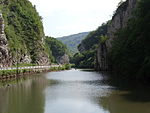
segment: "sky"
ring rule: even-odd
[[[40,15],[43,19],[43,22],[45,34],[47,36],[51,36],[56,38],[58,37],[65,36],[82,32],[90,31],[94,30],[103,23],[111,19],[113,13],[116,9],[120,0],[28,0],[31,1],[33,5],[36,5],[36,8]]]

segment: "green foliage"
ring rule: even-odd
[[[59,57],[65,55],[63,54],[68,54],[68,51],[66,46],[61,42],[54,38],[50,37],[47,36],[46,39],[46,44],[49,50],[51,55],[53,58],[53,60],[51,61],[56,62],[56,59],[59,58]]]
[[[54,71],[67,70],[71,69],[71,65],[69,64],[64,64],[66,65],[62,65],[57,67],[52,67],[51,66],[50,71]]]
[[[109,22],[105,23],[107,24],[102,24],[102,26],[100,26],[97,30],[90,32],[84,40],[83,39],[81,43],[78,47],[78,48],[80,52],[81,53],[77,53],[72,57],[70,62],[76,65],[75,66],[75,67],[80,68],[94,68],[95,60],[96,59],[95,56],[96,50],[98,46],[98,45],[100,42],[103,43],[109,38],[106,36],[107,32],[107,29]],[[83,46],[84,50],[81,50]]]
[[[90,33],[88,32],[85,32],[81,33],[68,36],[61,37],[57,38],[59,40],[63,43],[65,44],[72,54],[74,54],[78,52],[77,46],[80,44],[83,39],[85,39],[85,37]]]
[[[150,34],[149,30],[150,28],[149,23],[150,25],[150,20],[149,22],[150,16],[150,0],[140,0],[136,9],[135,13],[135,17],[130,20],[126,28],[125,28],[121,30],[116,34],[117,38],[114,40],[112,49],[111,50],[109,54],[109,58],[114,70],[117,74],[119,76],[121,76],[121,78],[134,79],[146,79],[150,78]]]
[[[71,66],[72,65],[68,64],[63,65],[66,67],[64,68],[68,70],[71,69]]]
[[[84,55],[81,54],[81,53],[77,53],[72,57],[70,59],[70,63],[76,64],[75,65],[75,67],[79,67],[77,66],[81,67],[79,66],[80,64],[80,62],[84,60]]]
[[[36,61],[38,57],[40,52],[45,53],[46,55],[46,51],[44,43],[42,42],[44,35],[43,29],[43,25],[41,19],[41,18],[35,8],[28,0],[7,0],[4,5],[1,6],[0,9],[2,11],[5,22],[5,31],[8,41],[9,48],[12,55],[14,58],[16,55],[16,51],[14,50],[18,50],[20,53],[24,54],[28,54],[31,56],[32,62],[33,63],[37,63]]]
[[[95,54],[95,50],[89,50],[91,51],[87,51],[83,53],[77,53],[71,58],[70,62],[76,65],[74,66],[77,68],[94,68]]]
[[[100,36],[100,43],[103,44],[108,40],[108,36],[104,35],[106,36]]]
[[[105,36],[107,32],[108,23],[106,24],[102,24],[102,26],[100,26],[97,30],[90,32],[90,34],[83,40],[82,40],[81,44],[79,44],[78,48],[81,53],[80,47],[83,46],[84,46],[85,51],[92,49],[94,46],[95,45],[99,44],[100,40],[100,36]]]

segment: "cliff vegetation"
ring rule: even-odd
[[[8,43],[8,49],[10,57],[10,61],[13,66],[16,62],[23,63],[32,63],[41,65],[50,63],[49,61],[47,52],[45,47],[43,27],[41,15],[40,17],[38,13],[36,10],[35,6],[34,6],[27,0],[0,0],[1,5],[0,9],[3,15],[5,28],[5,33]]]

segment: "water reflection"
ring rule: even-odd
[[[21,80],[18,84],[5,88],[1,88],[0,91],[0,113],[44,113],[44,111],[43,107],[45,103],[45,97],[43,93],[43,89],[45,88],[46,84],[46,79],[42,79],[41,77],[33,77],[32,79],[28,79],[25,81],[21,82]]]
[[[12,86],[0,88],[0,113],[150,113],[150,88],[139,87],[135,86],[131,87],[121,87],[111,82],[106,80],[102,74],[91,71],[85,70],[87,71],[77,70],[70,70],[68,71],[52,72],[42,75],[37,75],[30,78],[26,78],[26,80],[20,81],[16,84]]]
[[[123,91],[122,92],[118,91],[113,91],[110,95],[105,97],[101,97],[99,100],[99,104],[102,106],[103,106],[104,109],[109,111],[109,113],[150,113],[150,102],[145,102],[147,103],[143,102],[145,103],[138,101],[139,102],[135,101],[132,101],[125,98],[124,99],[124,95],[128,95],[129,97],[130,93],[129,92]],[[133,97],[136,98],[138,97]]]

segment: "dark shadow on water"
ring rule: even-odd
[[[95,72],[95,70],[93,69],[77,69],[79,70],[89,72]]]
[[[109,84],[109,85],[115,87],[117,91],[118,90],[121,91],[125,91],[129,93],[121,94],[119,95],[126,99],[130,101],[137,102],[150,102],[150,85],[148,84],[144,84],[137,81],[138,82],[129,81],[123,80],[125,81],[118,79],[107,79],[107,82],[106,81],[104,82]]]

